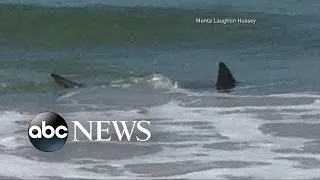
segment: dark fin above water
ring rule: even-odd
[[[219,62],[219,67],[217,80],[216,85],[216,89],[219,90],[229,90],[235,88],[236,82],[233,76],[227,67],[223,62]]]
[[[51,76],[55,81],[59,87],[64,88],[74,88],[82,86],[81,84],[71,81],[59,75],[52,73],[51,72]]]

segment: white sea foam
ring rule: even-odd
[[[0,118],[2,126],[1,124],[0,128],[0,135],[7,135],[13,133],[18,127],[19,126],[15,123],[13,122],[18,121],[28,120],[33,117],[32,116],[15,111],[4,111],[0,112]]]
[[[303,115],[304,112],[320,113],[319,100],[315,100],[314,103],[308,104],[281,106],[214,107],[184,107],[182,102],[176,101],[170,101],[169,103],[158,106],[142,109],[121,110],[99,111],[87,111],[63,114],[64,119],[74,119],[87,121],[88,119],[99,120],[120,120],[151,119],[151,123],[155,125],[159,129],[153,132],[170,133],[175,134],[178,136],[188,136],[188,140],[183,139],[176,142],[166,142],[163,138],[161,142],[150,142],[151,145],[159,145],[164,149],[156,153],[119,160],[111,160],[106,162],[115,166],[124,168],[127,165],[133,165],[141,163],[158,163],[163,164],[181,161],[195,161],[204,163],[208,163],[216,161],[264,162],[269,164],[238,168],[215,168],[211,170],[201,170],[176,176],[167,176],[174,178],[223,178],[227,176],[251,176],[259,178],[312,178],[317,177],[318,173],[317,169],[301,169],[294,167],[299,162],[282,159],[275,159],[279,157],[292,157],[297,156],[295,152],[282,154],[272,151],[276,149],[299,149],[308,139],[292,137],[282,137],[262,133],[259,128],[264,124],[270,122],[267,120],[260,119],[247,110],[254,110],[263,112],[266,110],[276,110],[280,113],[287,109],[302,110],[298,112],[293,112],[294,116]],[[90,173],[79,170],[80,165],[76,165],[69,163],[53,163],[33,161],[10,155],[0,154],[0,157],[6,166],[0,168],[0,176],[13,176],[19,178],[31,178],[43,176],[62,176],[68,178],[120,178],[137,177],[129,173],[122,176],[110,176],[106,174]],[[19,138],[12,135],[13,131],[19,126],[12,122],[16,120],[24,120],[30,118],[30,115],[26,115],[15,112],[2,112],[1,117],[6,126],[0,132],[4,134],[4,138],[0,139],[0,145],[6,144],[6,148],[14,148],[19,146]],[[223,147],[217,148],[204,148],[206,144],[224,143],[224,141],[239,147],[239,149],[228,150],[224,150]],[[307,153],[302,153],[298,157],[306,157],[320,159],[320,155]],[[299,122],[303,122],[303,120],[297,118],[292,121],[288,120],[282,123]],[[218,134],[225,138],[213,137]],[[14,171],[9,168],[14,168],[20,171]],[[286,115],[290,115],[290,113],[285,111]],[[181,147],[176,147],[173,145],[181,145]],[[200,157],[196,154],[204,154]],[[204,139],[198,141],[199,137]],[[237,109],[237,113],[232,112]]]
[[[277,94],[267,95],[264,97],[277,97],[292,98],[318,98],[319,100],[320,96],[320,95],[308,93],[288,93],[286,94]]]
[[[117,179],[124,179],[129,177],[124,174],[122,176],[112,177],[105,173],[101,174],[91,172],[87,172],[79,170],[83,165],[79,165],[70,163],[63,163],[43,162],[30,160],[15,156],[11,155],[0,155],[0,158],[2,162],[0,166],[0,175],[3,176],[19,178],[26,179],[37,179],[47,177],[75,178],[99,179],[110,179],[108,178]],[[132,173],[131,176],[132,178]]]
[[[16,111],[2,111],[4,112],[0,112],[0,117],[2,125],[0,127],[0,145],[6,148],[7,149],[14,149],[25,144],[27,137],[20,134],[16,134],[15,131],[19,130],[22,126],[14,122],[19,121],[27,121],[32,119],[34,117],[32,116],[33,115],[20,113]]]
[[[58,100],[68,98],[73,96],[79,93],[78,91],[73,91],[75,92],[70,92],[63,95],[58,98]]]
[[[2,146],[6,148],[4,149],[10,150],[14,149],[18,147],[26,145],[22,142],[25,142],[24,138],[26,137],[16,136],[6,136],[1,138],[0,139],[0,146]]]
[[[126,88],[130,87],[134,84],[141,84],[148,85],[154,88],[159,89],[157,88],[171,89],[178,88],[178,84],[177,82],[173,82],[167,77],[161,74],[157,73],[153,73],[153,74],[147,76],[141,77],[131,77],[127,79],[119,79],[111,81],[109,85],[112,87],[122,88]]]
[[[167,148],[157,154],[145,156],[145,158],[138,157],[128,160],[117,161],[121,164],[144,163],[150,163],[154,162],[166,164],[165,163],[180,161],[194,161],[206,163],[211,161],[229,161],[258,162],[269,163],[269,164],[232,169],[228,168],[216,168],[212,170],[206,170],[199,172],[195,172],[177,176],[170,176],[174,178],[221,178],[229,176],[241,176],[245,177],[250,176],[261,178],[313,178],[318,176],[317,170],[311,169],[306,170],[293,167],[299,163],[297,162],[281,159],[275,159],[278,157],[293,157],[298,155],[294,153],[279,154],[271,150],[282,148],[297,149],[304,143],[309,140],[302,138],[273,136],[272,134],[264,134],[258,129],[267,121],[256,118],[251,114],[245,113],[240,113],[219,114],[219,112],[229,111],[231,108],[216,108],[212,107],[204,108],[189,108],[183,107],[177,102],[171,102],[165,105],[154,107],[149,109],[149,116],[158,117],[164,117],[172,121],[181,123],[186,122],[207,122],[214,125],[216,131],[222,135],[229,138],[228,140],[218,140],[213,138],[208,141],[193,141],[194,145],[189,146],[182,149],[176,148]],[[246,142],[253,148],[245,148],[237,150],[227,151],[216,149],[210,149],[202,148],[202,145],[209,143],[216,143],[226,141],[236,143]],[[164,122],[161,127],[169,132],[174,132],[180,134],[184,134],[188,131],[192,140],[192,135],[206,134],[211,135],[215,130],[199,132],[192,128],[192,125],[172,126],[169,123],[166,128]],[[280,110],[289,108],[307,110],[314,109],[320,112],[316,103],[309,105],[285,106],[276,107]],[[314,154],[299,154],[299,157],[309,157],[320,159],[320,155]],[[273,107],[266,106],[258,109],[262,111]],[[206,154],[206,156],[195,156],[200,153]],[[238,109],[247,110],[239,106]],[[184,129],[181,127],[187,127]]]

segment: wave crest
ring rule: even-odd
[[[150,86],[157,89],[161,88],[168,89],[174,89],[178,88],[178,82],[174,82],[167,77],[159,73],[153,73],[153,74],[141,77],[131,77],[127,79],[121,79],[112,81],[110,84],[111,87],[116,87],[125,88],[130,87],[133,85],[145,85]]]

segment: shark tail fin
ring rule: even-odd
[[[67,79],[57,74],[52,73],[50,74],[51,76],[59,87],[66,88],[74,88],[82,86],[80,83],[77,83]]]

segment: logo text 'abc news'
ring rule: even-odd
[[[60,115],[53,112],[43,112],[34,117],[30,124],[28,129],[28,133],[30,141],[33,145],[35,147],[41,151],[47,152],[51,152],[55,151],[59,149],[64,145],[67,140],[68,136],[68,126],[66,122]],[[135,140],[143,142],[148,141],[151,137],[151,131],[146,127],[150,127],[150,121],[141,120],[143,121],[86,121],[87,125],[89,125],[89,129],[87,129],[78,121],[71,121],[73,124],[73,131],[74,136],[72,141],[80,141],[77,135],[79,135],[78,130],[90,141],[106,142],[111,140],[112,137],[110,136],[106,138],[102,137],[102,132],[107,135],[109,132],[109,127],[113,127],[114,131],[115,131],[117,136],[117,140],[122,141],[126,135],[127,141],[131,141],[133,132],[135,128],[140,132],[144,134],[143,138],[135,135]],[[93,127],[94,125],[96,128],[96,137],[94,140]],[[129,131],[128,124],[133,126]]]

